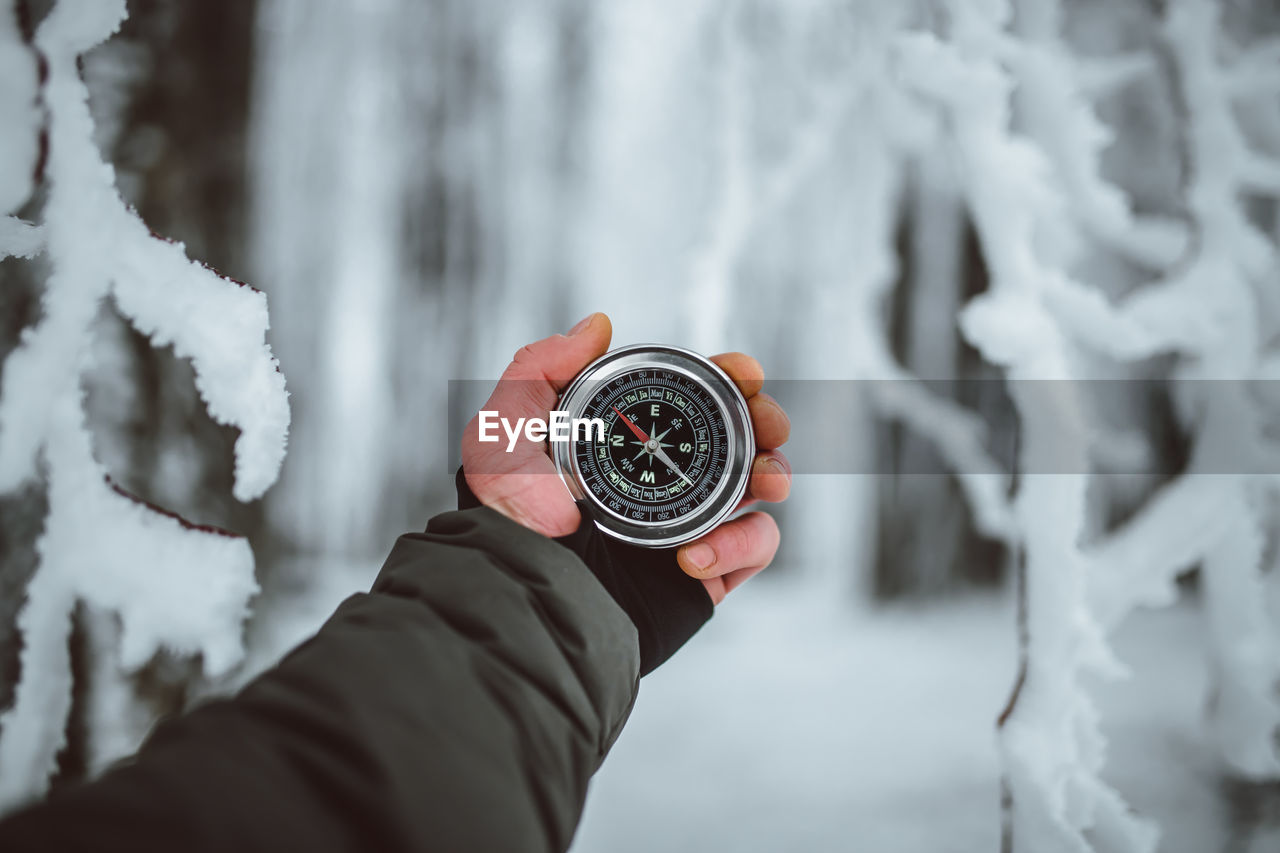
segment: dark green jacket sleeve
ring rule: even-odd
[[[215,702],[161,725],[135,757],[96,782],[73,788],[0,824],[0,850],[269,851],[561,851],[568,847],[582,809],[587,785],[631,710],[637,688],[638,646],[633,625],[576,556],[566,548],[483,508],[438,515],[423,534],[401,536],[369,593],[348,598],[318,632],[232,699]]]

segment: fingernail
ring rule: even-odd
[[[574,336],[586,329],[598,312],[593,312],[581,320],[568,331],[567,336]]]
[[[704,570],[711,566],[715,560],[715,553],[712,547],[704,543],[697,543],[686,548],[684,553],[686,561],[694,568],[700,570]]]
[[[765,473],[771,475],[786,476],[788,473],[784,465],[778,460],[774,458],[767,458],[764,463]]]

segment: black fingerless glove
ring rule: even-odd
[[[703,584],[685,573],[676,562],[676,548],[654,549],[635,546],[610,538],[597,527],[593,509],[586,500],[576,502],[583,518],[576,532],[554,539],[578,555],[616,602],[630,617],[639,635],[640,675],[646,675],[670,657],[712,617],[713,603]],[[482,506],[466,482],[463,470],[459,468],[456,477],[459,510]]]

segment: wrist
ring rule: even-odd
[[[459,468],[455,482],[459,496],[459,508],[469,508],[475,506],[486,506],[518,524],[549,538],[555,538],[571,534],[577,529],[581,521],[581,515],[566,491],[563,501],[532,503],[523,495],[527,492],[517,481],[523,477],[545,477],[550,475],[537,474],[523,475],[504,475],[500,478],[506,491],[496,491],[483,475],[473,478],[465,474],[465,468]],[[517,487],[514,495],[508,494],[514,481]]]
[[[568,512],[558,512],[552,513],[531,511],[521,502],[499,498],[484,504],[513,521],[535,532],[552,539],[571,534],[578,528],[581,522],[581,516],[577,509],[571,505]]]
[[[673,654],[713,615],[713,602],[704,585],[686,574],[677,563],[674,550],[644,548],[613,540],[600,531],[591,516],[591,508],[585,502],[579,505],[570,504],[577,522],[566,533],[550,538],[577,556],[630,619],[637,632],[640,649],[640,674],[647,674]],[[474,493],[464,469],[460,468],[455,478],[459,510],[484,506],[509,518],[498,507],[484,501]],[[526,523],[513,519],[530,530],[538,529]]]

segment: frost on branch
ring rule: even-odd
[[[253,556],[245,539],[188,522],[150,506],[116,488],[94,456],[82,406],[81,375],[90,364],[91,327],[101,301],[111,295],[121,313],[158,346],[170,345],[194,365],[198,389],[214,420],[240,428],[235,454],[235,496],[243,501],[258,497],[274,482],[284,455],[289,413],[283,378],[264,340],[268,324],[265,296],[187,259],[181,246],[156,237],[116,193],[113,172],[94,147],[87,91],[77,72],[78,55],[112,34],[125,15],[124,2],[62,0],[40,25],[34,44],[47,63],[48,77],[39,91],[48,132],[47,199],[40,227],[6,219],[0,227],[0,255],[27,256],[44,248],[52,271],[43,292],[43,318],[5,362],[0,398],[0,490],[11,491],[36,475],[40,459],[48,481],[49,511],[37,549],[40,561],[18,620],[24,643],[14,705],[0,717],[0,812],[44,792],[62,742],[72,695],[67,642],[76,601],[120,616],[120,664],[136,669],[161,649],[202,656],[207,674],[224,673],[243,656],[241,626],[255,585]],[[41,132],[24,103],[3,103],[0,150],[24,151]],[[0,197],[11,211],[30,194],[31,168],[10,168],[7,159],[0,171]],[[34,52],[16,40],[8,8],[0,18],[0,62],[16,68],[15,50],[34,66]]]
[[[1274,693],[1280,680],[1280,644],[1266,611],[1261,570],[1262,550],[1267,531],[1262,510],[1266,489],[1275,489],[1275,480],[1238,473],[1250,470],[1271,470],[1277,447],[1265,436],[1270,419],[1262,401],[1249,394],[1249,380],[1265,378],[1276,354],[1262,343],[1276,321],[1273,288],[1277,258],[1274,244],[1249,221],[1241,196],[1257,183],[1262,157],[1249,149],[1233,109],[1242,64],[1274,52],[1268,44],[1246,52],[1235,68],[1223,66],[1218,6],[1201,0],[1181,0],[1169,7],[1165,28],[1176,64],[1185,122],[1188,213],[1196,233],[1187,262],[1116,306],[1076,293],[1061,305],[1081,339],[1121,360],[1167,350],[1184,356],[1179,377],[1177,402],[1186,428],[1193,434],[1191,466],[1129,524],[1096,547],[1092,595],[1113,625],[1133,606],[1171,600],[1175,574],[1200,562],[1215,688],[1210,706],[1213,735],[1226,766],[1233,772],[1256,780],[1280,778],[1275,738],[1280,728],[1280,702]],[[1275,83],[1274,72],[1260,79]]]
[[[721,349],[732,313],[729,307],[745,255],[802,186],[838,158],[855,188],[845,200],[858,226],[840,235],[842,254],[849,259],[839,276],[819,277],[808,285],[824,328],[837,316],[838,340],[808,342],[811,352],[822,352],[824,361],[864,382],[877,415],[898,422],[933,445],[960,485],[980,534],[1009,543],[1016,535],[1006,495],[1009,477],[987,451],[985,427],[976,414],[930,390],[896,359],[881,320],[900,270],[893,240],[909,157],[934,140],[934,118],[894,82],[889,45],[913,18],[909,4],[870,4],[860,9],[856,27],[821,3],[799,15],[810,38],[798,39],[790,60],[799,76],[797,88],[810,93],[811,104],[773,147],[780,151],[768,158],[757,126],[758,76],[740,18],[745,7],[729,3],[716,25],[714,96],[718,111],[712,160],[718,172],[705,234],[693,253],[688,290],[692,316],[691,343],[705,350]],[[814,58],[831,39],[844,48],[825,64]]]
[[[903,79],[941,108],[960,164],[964,193],[992,276],[991,291],[977,298],[962,313],[962,332],[989,360],[1005,367],[1023,435],[1022,476],[1013,511],[1025,559],[1020,613],[1022,670],[999,731],[1008,807],[1005,841],[1021,851],[1153,851],[1157,831],[1134,816],[1099,776],[1105,753],[1095,711],[1079,680],[1088,671],[1114,676],[1120,670],[1088,608],[1086,558],[1081,543],[1090,452],[1086,437],[1087,408],[1071,380],[1079,374],[1069,331],[1060,326],[1049,293],[1068,276],[1063,266],[1071,246],[1053,239],[1055,227],[1063,220],[1065,192],[1055,180],[1043,149],[1011,131],[1010,97],[1015,81],[1003,62],[1019,55],[1020,45],[1004,31],[1012,11],[1008,3],[949,3],[954,42],[945,43],[930,34],[905,36],[899,45]],[[1115,194],[1095,184],[1087,151],[1096,149],[1087,126],[1063,131],[1093,147],[1086,149],[1065,173],[1078,185],[1075,200],[1093,207],[1096,214],[1123,221],[1125,209]],[[1046,474],[1036,470],[1037,460],[1054,459],[1065,474]],[[1056,9],[1029,9],[1056,21]]]
[[[1239,471],[1268,469],[1277,456],[1263,405],[1242,381],[1266,376],[1277,356],[1264,345],[1276,328],[1275,246],[1249,222],[1242,197],[1280,185],[1273,162],[1246,145],[1232,104],[1247,77],[1274,82],[1274,69],[1259,78],[1223,65],[1217,6],[1201,0],[1179,0],[1168,7],[1166,31],[1178,79],[1185,136],[1187,228],[1136,217],[1123,194],[1102,177],[1099,158],[1109,139],[1090,102],[1097,92],[1140,73],[1136,62],[1100,87],[1095,67],[1074,60],[1061,41],[1058,0],[1018,0],[1017,37],[1006,30],[1012,19],[1009,2],[950,2],[951,42],[920,34],[901,40],[902,77],[945,112],[993,284],[962,312],[962,330],[985,357],[1006,368],[1023,430],[1022,479],[1014,510],[1026,560],[1021,608],[1023,669],[1000,726],[1008,808],[1006,842],[1020,850],[1151,850],[1156,837],[1099,778],[1104,749],[1094,711],[1078,681],[1085,670],[1119,673],[1103,638],[1134,606],[1171,603],[1177,573],[1200,564],[1216,687],[1210,701],[1213,738],[1230,771],[1254,779],[1276,778],[1280,650],[1267,613],[1260,566],[1268,533],[1261,510],[1275,478],[1246,476]],[[1082,549],[1089,462],[1087,400],[1075,397],[1068,380],[1092,374],[1100,354],[1116,365],[1161,353],[1184,355],[1176,378],[1212,381],[1180,382],[1176,403],[1193,445],[1188,473],[1166,486],[1121,529]],[[1075,274],[1079,258],[1101,244],[1164,277],[1116,301]],[[1025,135],[1012,132],[1009,105],[1015,83]],[[1264,44],[1237,61],[1256,65],[1275,53]],[[1065,474],[1036,474],[1034,461],[1051,457]]]

